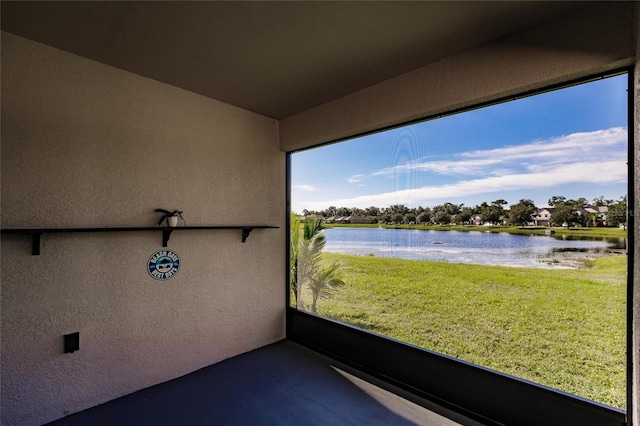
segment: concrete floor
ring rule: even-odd
[[[165,383],[151,387],[56,421],[49,425],[288,425],[439,425],[478,424],[343,365],[295,343],[285,340],[227,360]]]

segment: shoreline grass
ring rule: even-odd
[[[345,284],[330,298],[318,301],[318,314],[351,324],[390,337],[619,408],[625,408],[626,394],[626,255],[615,255],[596,259],[592,268],[572,270],[533,269],[446,263],[325,253],[325,261],[339,260],[345,264]]]

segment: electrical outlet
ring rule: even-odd
[[[76,351],[79,350],[79,332],[75,332],[70,334],[64,335],[64,353],[71,353]]]

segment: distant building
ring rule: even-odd
[[[587,205],[582,208],[577,210],[577,214],[581,216],[585,216],[588,220],[586,222],[587,226],[599,226],[606,225],[607,221],[608,210],[608,206],[601,206]]]
[[[537,210],[532,216],[534,225],[537,226],[543,226],[547,227],[551,225],[551,215],[555,209],[552,207],[545,207]]]
[[[469,224],[474,225],[481,225],[482,223],[481,215],[480,214],[476,214],[472,216],[471,217],[469,220]]]
[[[346,217],[342,217],[338,219],[336,219],[336,223],[344,223],[363,224],[368,224],[373,223],[372,219],[370,217],[362,216],[350,216]]]

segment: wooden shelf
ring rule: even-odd
[[[162,232],[162,246],[166,248],[172,232],[176,231],[191,230],[241,229],[241,237],[243,244],[254,229],[277,229],[277,226],[254,225],[225,225],[223,226],[192,226],[170,227],[130,227],[76,228],[52,228],[30,229],[1,229],[1,234],[19,234],[30,235],[32,240],[32,255],[40,255],[40,242],[42,234],[53,233],[80,233],[103,232]]]

